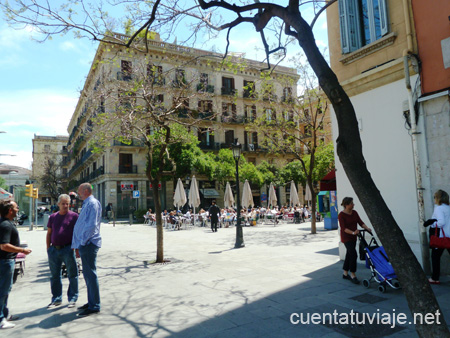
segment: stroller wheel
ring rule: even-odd
[[[392,284],[395,288],[400,288],[400,284],[398,280],[394,280],[393,279]]]
[[[386,289],[387,288],[383,285],[379,285],[378,288],[378,289],[381,293],[385,293]]]
[[[369,280],[365,279],[363,281],[363,285],[365,288],[369,288],[370,287],[370,283]]]

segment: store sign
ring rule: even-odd
[[[162,190],[162,184],[160,183],[158,183],[158,190]],[[153,189],[152,183],[149,183],[149,186],[150,190],[154,190]]]
[[[133,191],[134,186],[133,182],[121,182],[121,191]]]

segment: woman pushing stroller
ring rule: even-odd
[[[346,254],[343,269],[343,278],[349,280],[356,285],[360,283],[355,274],[357,267],[357,255],[356,248],[357,236],[359,232],[357,228],[358,223],[363,228],[371,233],[371,229],[364,224],[357,213],[354,209],[353,197],[345,197],[341,204],[345,209],[339,213],[338,217],[340,228],[341,242],[346,246]]]

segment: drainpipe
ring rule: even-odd
[[[410,56],[413,52],[413,44],[411,24],[409,0],[403,0],[403,4],[405,24],[407,43],[407,48],[403,52],[405,83],[408,95],[408,100],[411,124],[411,138],[412,142],[415,171],[416,185],[418,204],[418,211],[419,221],[418,226],[423,268],[427,274],[431,271],[428,240],[426,228],[422,226],[425,219],[424,194],[424,190],[422,180],[421,163],[418,148],[418,136],[422,133],[418,132],[417,133],[416,114],[414,107],[409,68],[409,60]]]
[[[426,228],[422,226],[425,219],[424,202],[423,194],[424,190],[422,182],[421,165],[418,147],[418,137],[422,133],[417,131],[416,114],[413,101],[409,69],[409,56],[404,54],[404,64],[405,82],[408,95],[408,99],[411,125],[411,136],[413,151],[413,155],[415,168],[415,172],[417,195],[418,202],[419,230],[422,258],[423,268],[427,274],[430,270],[430,259],[428,241]]]

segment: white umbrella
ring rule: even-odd
[[[296,185],[293,180],[292,182],[291,180],[290,195],[290,204],[291,206],[295,206],[299,205],[299,199],[297,190]]]
[[[183,184],[180,178],[179,177],[175,191],[174,200],[174,204],[177,208],[182,207],[186,204],[187,200]]]
[[[268,202],[268,208],[271,205],[273,207],[277,205],[277,199],[275,189],[273,185],[273,183],[271,183],[269,189],[269,194],[267,204]]]
[[[242,206],[243,208],[247,208],[250,206],[254,206],[253,198],[251,189],[248,180],[245,180],[245,181],[242,194]]]
[[[224,197],[224,206],[227,208],[231,208],[234,204],[235,203],[233,194],[231,188],[230,184],[231,183],[227,182]]]
[[[312,197],[311,191],[308,184],[306,184],[305,200],[307,201],[311,201]]]
[[[194,210],[194,226],[195,224],[195,208],[197,208],[200,204],[200,198],[198,186],[195,176],[193,176],[191,182],[188,199],[189,197],[189,204]]]

